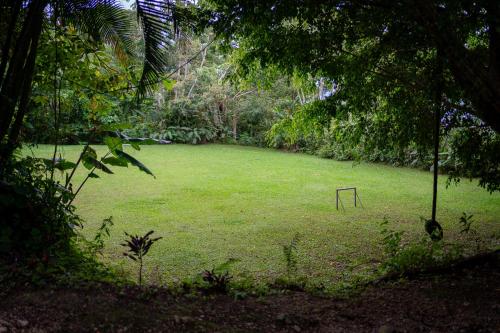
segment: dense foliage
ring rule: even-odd
[[[223,38],[228,49],[234,48],[235,40],[240,51],[239,61],[241,73],[246,74],[255,66],[275,66],[287,74],[301,73],[333,81],[337,88],[324,112],[336,115],[321,126],[315,125],[314,133],[303,131],[312,124],[305,124],[307,110],[301,110],[294,121],[286,120],[273,131],[282,136],[288,131],[288,144],[296,144],[297,139],[305,140],[308,151],[321,148],[321,155],[346,158],[358,156],[371,160],[389,160],[399,164],[404,161],[415,162],[415,156],[422,156],[417,164],[425,164],[427,151],[432,145],[433,116],[437,112],[448,117],[449,122],[440,131],[447,132],[456,127],[470,140],[474,140],[474,126],[463,126],[462,118],[473,118],[483,127],[489,127],[493,139],[498,134],[500,72],[498,51],[500,47],[499,16],[500,4],[495,1],[372,1],[272,1],[257,5],[252,1],[212,0],[203,2],[213,13],[211,25]],[[498,183],[490,174],[499,172],[498,153],[488,148],[480,148],[493,153],[488,159],[488,171],[461,160],[466,156],[455,153],[460,149],[456,140],[450,140],[451,147],[442,142],[444,152],[454,154],[451,158],[463,174],[483,177],[481,184],[491,190],[497,189]],[[463,146],[472,146],[474,142],[464,138]],[[312,106],[313,114],[318,107]]]
[[[289,102],[288,93],[290,89],[286,82],[282,80],[273,83],[273,91],[260,89],[255,83],[238,81],[234,76],[234,66],[231,62],[231,58],[221,53],[214,42],[214,35],[208,32],[196,37],[186,32],[179,36],[171,61],[175,67],[170,76],[171,80],[151,98],[140,112],[131,112],[126,120],[133,126],[126,133],[135,136],[145,136],[177,142],[194,144],[212,142],[238,142],[244,144],[264,144],[263,136],[273,122],[275,115],[272,110],[278,105]]]
[[[73,228],[79,226],[80,222],[77,216],[73,214],[74,207],[67,204],[71,199],[70,193],[46,176],[50,162],[31,158],[19,160],[14,160],[7,166],[9,175],[2,179],[0,196],[1,200],[0,213],[5,222],[0,225],[0,252],[3,257],[8,255],[12,261],[18,260],[28,254],[36,255],[36,259],[46,261],[55,256],[68,250],[69,240],[74,234]]]
[[[112,132],[119,126],[104,127],[102,119],[117,102],[101,92],[112,87],[119,91],[133,87],[137,89],[136,96],[140,97],[157,85],[159,75],[166,70],[166,55],[172,31],[179,25],[178,19],[189,15],[180,8],[175,14],[171,11],[176,5],[166,1],[161,7],[164,12],[159,14],[157,5],[148,1],[136,1],[137,16],[141,29],[137,29],[133,16],[117,1],[60,1],[35,0],[31,1],[0,1],[0,186],[2,220],[0,224],[0,271],[7,265],[10,273],[27,267],[29,276],[39,269],[49,271],[62,267],[62,271],[71,266],[78,266],[94,259],[94,255],[84,256],[75,244],[79,219],[74,213],[73,200],[88,179],[99,177],[96,172],[113,173],[106,165],[125,166],[131,164],[152,175],[148,168],[121,149],[121,138]],[[13,155],[20,143],[22,128],[31,128],[32,140],[51,140],[55,145],[52,159],[19,158]],[[87,142],[77,162],[67,161],[57,155],[61,129],[78,140],[79,133],[87,129]],[[108,154],[99,158],[89,144],[93,136],[106,136],[104,141],[110,145]],[[81,185],[73,187],[72,178],[79,164],[90,170]],[[139,55],[142,71],[133,78],[134,72],[121,70],[131,58],[134,62]],[[106,45],[116,56],[116,66],[111,64],[111,57],[105,51]],[[86,119],[87,123],[80,129],[74,118]],[[58,169],[63,173],[61,182],[54,175]],[[32,141],[27,130],[24,139]],[[140,148],[132,141],[134,148]]]
[[[81,223],[71,204],[87,180],[112,171],[110,167],[134,166],[153,176],[152,172],[142,163],[123,151],[123,142],[139,150],[139,143],[180,143],[195,144],[215,142],[247,144],[304,151],[337,160],[363,160],[427,168],[437,164],[439,147],[439,169],[450,173],[450,181],[459,181],[460,177],[480,177],[480,184],[491,192],[500,190],[500,28],[500,3],[493,1],[376,0],[372,1],[271,1],[259,3],[250,0],[160,1],[136,0],[133,11],[124,9],[120,1],[32,1],[0,1],[0,214],[4,219],[0,225],[0,254],[2,261],[47,264],[62,254],[74,251],[75,227]],[[14,155],[21,142],[55,144],[52,159],[21,158]],[[82,152],[77,161],[67,161],[58,154],[58,144],[83,144]],[[80,165],[89,171],[81,184],[73,184],[73,175]],[[95,142],[107,145],[108,152],[100,157],[92,147]],[[54,172],[62,171],[61,181],[55,181]],[[432,223],[436,223],[434,199]],[[434,196],[436,200],[437,176],[436,170]]]
[[[299,102],[291,97],[297,92],[290,79],[277,77],[263,71],[254,74],[262,77],[258,80],[241,79],[235,75],[235,66],[231,57],[222,53],[214,42],[214,36],[208,32],[197,36],[187,33],[179,34],[169,59],[169,66],[174,69],[163,78],[161,87],[150,96],[146,97],[138,104],[135,100],[135,92],[129,88],[130,82],[140,74],[140,65],[129,62],[126,67],[113,56],[111,49],[85,39],[70,27],[59,32],[57,40],[50,31],[41,35],[44,42],[39,49],[39,70],[35,79],[35,85],[24,132],[24,139],[31,142],[44,143],[77,143],[89,141],[102,142],[102,137],[90,136],[94,127],[113,124],[123,124],[123,134],[134,137],[148,137],[182,143],[235,142],[246,144],[265,145],[265,134],[279,116],[276,110],[290,109]],[[56,44],[59,52],[66,56],[58,65],[58,71],[63,73],[59,103],[59,120],[55,121],[50,99],[54,87],[51,80],[55,64],[50,62]]]
[[[116,280],[116,275],[97,260],[96,253],[103,246],[98,233],[95,240],[87,240],[81,235],[82,221],[75,213],[75,208],[71,203],[73,195],[58,182],[50,178],[52,165],[50,160],[15,157],[7,164],[5,176],[0,180],[0,212],[2,219],[0,226],[0,282],[4,292],[8,291],[9,285],[42,284],[57,282],[62,283],[78,283],[89,280]],[[66,162],[60,161],[58,169],[64,169]]]

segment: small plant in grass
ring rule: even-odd
[[[214,291],[223,293],[228,291],[230,281],[233,279],[233,276],[229,274],[229,267],[234,263],[238,261],[238,259],[230,258],[229,260],[211,270],[206,270],[202,272],[201,277],[204,282],[208,283],[209,289]]]
[[[125,232],[125,234],[129,239],[120,245],[128,247],[128,251],[123,253],[124,255],[135,261],[139,262],[139,268],[138,277],[139,285],[142,285],[142,280],[143,260],[144,256],[148,253],[152,245],[163,237],[151,238],[149,237],[155,232],[151,230],[143,236],[131,235]]]
[[[231,282],[230,294],[234,299],[238,299],[240,300],[245,298],[249,296],[261,296],[268,295],[270,291],[270,285],[262,283],[257,283],[253,277],[244,274],[239,276],[238,280]]]
[[[474,221],[473,220],[473,215],[468,215],[467,213],[463,212],[462,215],[459,220],[459,223],[461,227],[460,233],[463,234],[475,233],[476,231],[473,229],[471,229],[471,226]]]
[[[299,239],[299,235],[297,232],[292,239],[289,244],[283,245],[283,252],[286,263],[287,276],[289,277],[297,272],[297,253],[296,255]]]
[[[297,232],[288,244],[283,245],[282,249],[286,265],[286,276],[275,279],[274,287],[280,289],[292,290],[303,291],[307,282],[304,278],[298,278],[295,276],[297,272],[297,254],[299,239],[299,235]]]
[[[451,246],[442,241],[437,241],[424,236],[419,241],[402,244],[402,238],[403,232],[398,232],[387,228],[388,222],[386,218],[381,224],[382,228],[381,233],[383,236],[382,242],[386,256],[380,268],[384,274],[393,275],[406,276],[444,265],[459,257],[461,249],[455,246]]]
[[[476,245],[476,251],[480,252],[482,242],[481,238],[478,233],[476,229],[472,228],[472,223],[474,222],[473,218],[473,214],[469,215],[463,211],[462,215],[459,220],[460,228],[461,228],[460,233],[470,240],[474,241]]]
[[[93,240],[88,241],[84,238],[82,239],[87,251],[94,256],[98,254],[103,255],[104,244],[105,238],[110,238],[110,231],[113,224],[113,220],[112,216],[108,216],[110,217],[104,219],[97,231],[95,235]]]
[[[212,290],[219,292],[226,292],[228,287],[229,283],[233,277],[226,271],[221,273],[217,273],[214,269],[210,270],[206,270],[202,273],[202,277],[203,281],[207,282]]]
[[[388,228],[389,221],[385,216],[380,225],[382,229],[381,228],[381,233],[383,237],[382,241],[384,248],[384,252],[390,257],[394,257],[400,249],[402,236],[405,233],[402,231],[395,231]]]

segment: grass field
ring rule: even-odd
[[[99,179],[91,179],[75,202],[79,213],[85,221],[84,234],[92,236],[104,217],[113,216],[115,224],[105,252],[106,261],[129,272],[135,266],[122,257],[123,248],[119,245],[124,238],[123,231],[142,234],[150,230],[163,237],[152,249],[146,267],[149,281],[168,283],[175,279],[184,279],[223,263],[230,258],[240,259],[230,270],[239,279],[246,276],[256,281],[270,281],[286,272],[282,247],[298,234],[298,274],[328,285],[342,277],[348,267],[379,259],[382,253],[381,246],[380,222],[387,216],[391,228],[406,231],[405,237],[414,239],[423,236],[421,217],[430,216],[432,176],[429,172],[364,163],[355,166],[350,162],[338,162],[306,155],[286,153],[267,149],[221,145],[170,145],[165,146],[143,146],[141,151],[126,150],[149,167],[155,175],[156,179],[141,172],[135,167],[123,168],[114,167],[115,175],[104,175]],[[446,175],[440,179],[438,210],[438,218],[445,230],[445,241],[453,241],[459,234],[458,220],[463,211],[474,215],[477,228],[484,237],[500,237],[500,194],[491,195],[468,180],[446,189]],[[351,193],[341,193],[345,211],[335,209],[335,187],[356,186],[364,207],[353,208]],[[66,158],[75,160],[82,148],[78,146],[63,146],[62,150]],[[34,150],[36,156],[50,156],[51,146],[41,146]],[[105,147],[96,146],[97,152],[105,153]],[[76,178],[83,179],[84,171],[80,170]]]

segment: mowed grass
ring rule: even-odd
[[[286,267],[282,247],[298,234],[298,275],[308,277],[312,282],[330,285],[339,280],[350,266],[378,260],[382,257],[380,222],[386,217],[390,222],[389,228],[404,230],[406,239],[419,239],[424,233],[420,217],[430,217],[432,182],[432,173],[412,169],[365,163],[339,162],[302,154],[293,154],[267,149],[222,145],[163,145],[159,146],[143,146],[139,152],[127,146],[126,151],[141,161],[152,170],[156,178],[147,175],[134,167],[125,168],[113,167],[114,175],[101,175],[101,179],[90,179],[75,202],[78,212],[85,221],[84,234],[91,238],[104,217],[113,216],[114,225],[110,239],[106,242],[105,261],[130,273],[135,272],[135,264],[122,257],[124,232],[142,234],[150,230],[163,237],[152,249],[146,260],[146,271],[150,281],[167,283],[192,277],[204,270],[214,267],[231,258],[240,260],[231,267],[231,271],[237,278],[248,277],[257,282],[269,282],[286,273]],[[500,234],[500,194],[491,194],[477,186],[477,182],[464,180],[457,186],[446,187],[446,175],[439,178],[438,219],[445,229],[445,241],[455,241],[459,235],[458,221],[463,212],[474,215],[475,226],[484,238],[498,238]],[[353,208],[352,193],[342,192],[341,197],[346,211],[335,209],[335,188],[356,185],[364,207]],[[82,146],[63,146],[62,151],[66,158],[76,160]],[[38,156],[51,156],[52,146],[41,146],[33,151]],[[75,179],[75,184],[83,179],[86,170],[80,169]],[[102,146],[96,146],[98,153],[103,154],[107,149]]]

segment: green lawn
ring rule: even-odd
[[[282,249],[298,232],[300,239],[298,249],[298,274],[328,284],[339,279],[347,267],[381,257],[380,234],[380,223],[385,216],[389,219],[392,228],[406,231],[406,237],[414,238],[422,236],[421,216],[430,217],[432,173],[410,169],[363,163],[355,166],[350,162],[338,162],[306,155],[286,153],[273,150],[223,145],[167,145],[163,146],[143,146],[141,151],[126,150],[149,167],[156,176],[156,180],[134,167],[122,168],[114,167],[115,175],[104,175],[99,179],[91,179],[75,202],[79,213],[85,221],[84,233],[91,236],[104,218],[112,215],[115,223],[106,250],[106,260],[131,272],[132,264],[123,258],[120,243],[124,238],[123,231],[142,234],[151,229],[164,238],[152,248],[146,267],[150,281],[158,282],[160,276],[164,283],[189,277],[232,258],[240,259],[231,269],[237,277],[247,276],[258,281],[270,281],[286,272]],[[463,211],[472,214],[483,237],[500,236],[500,194],[491,195],[474,182],[464,181],[458,186],[445,187],[446,177],[440,177],[438,218],[445,230],[445,239],[452,242],[458,235],[458,220]],[[349,193],[342,194],[346,212],[335,209],[335,188],[342,186],[357,186],[364,208],[354,208]],[[75,160],[81,150],[80,146],[66,146],[61,149],[66,157]],[[50,156],[51,146],[41,146],[35,150],[36,156]],[[76,178],[81,181],[85,172],[81,169]],[[105,152],[105,147],[99,146],[98,152]]]

